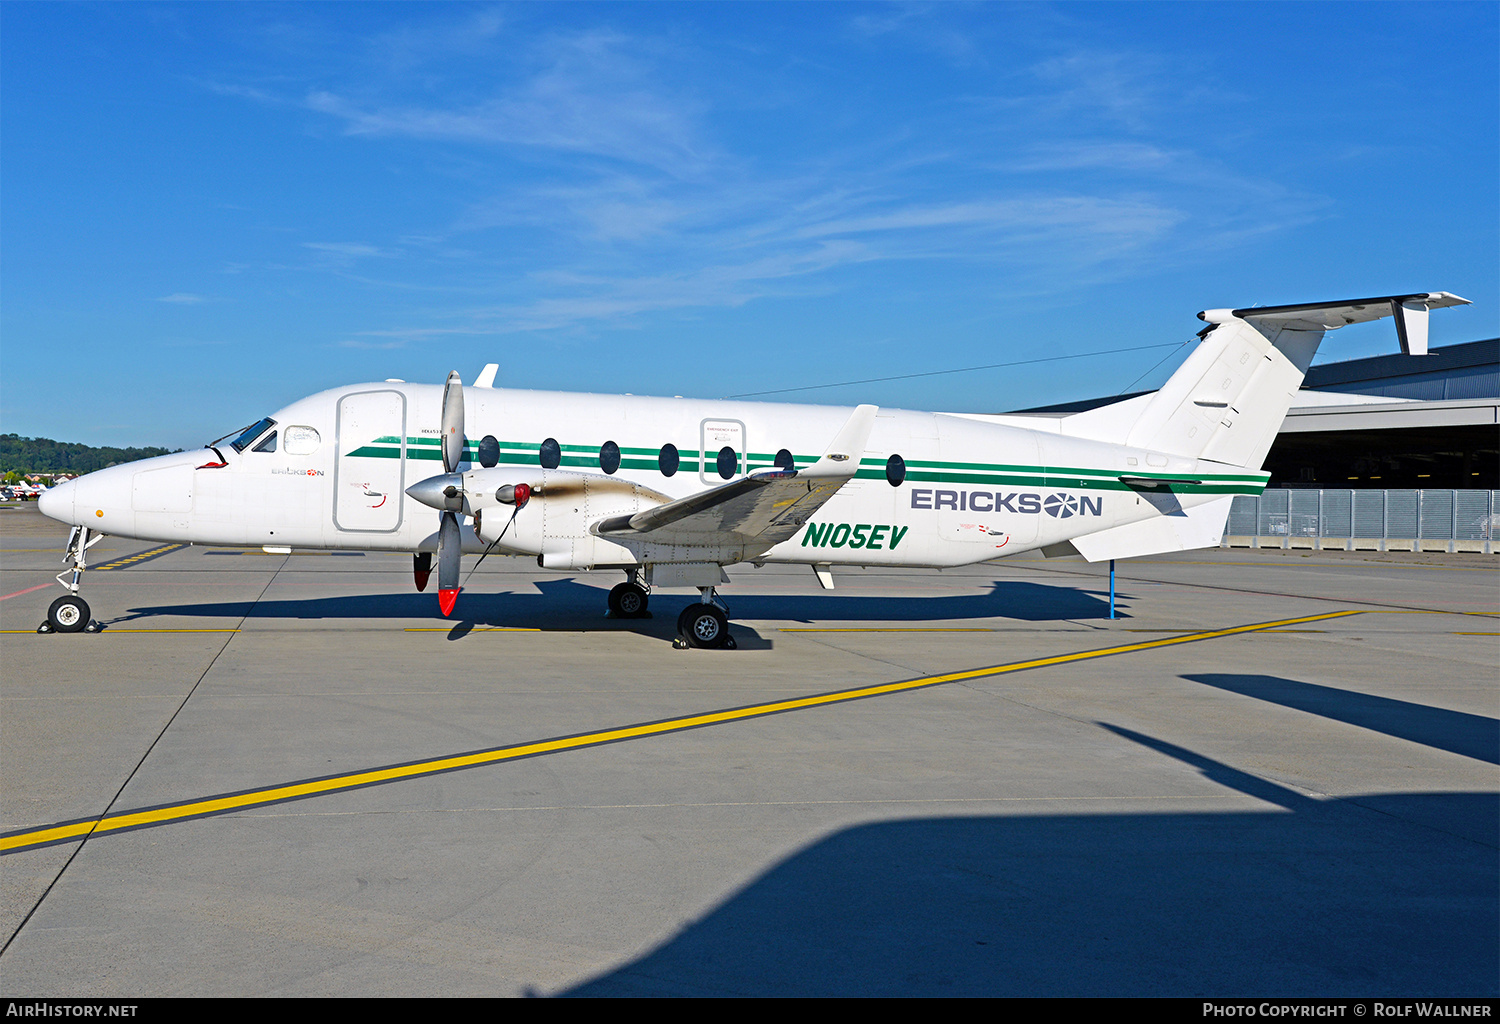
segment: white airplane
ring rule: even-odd
[[[1394,315],[1403,352],[1426,353],[1428,311],[1468,302],[1443,291],[1300,305],[1203,311],[1199,345],[1160,391],[1062,417],[970,414],[495,389],[493,363],[467,388],[453,371],[443,387],[392,380],[332,389],[295,402],[222,443],[97,471],[46,491],[40,511],[72,526],[60,582],[70,593],[53,602],[41,632],[97,630],[78,591],[88,548],[103,536],[230,546],[413,552],[416,587],[424,591],[436,552],[440,611],[453,614],[463,552],[534,556],[545,570],[621,570],[627,579],[609,593],[609,609],[621,617],[644,615],[652,588],[698,588],[701,597],[678,617],[678,646],[734,646],[716,588],[729,580],[722,567],[743,562],[809,564],[827,589],[834,565],[955,567],[1035,549],[1097,561],[1218,545],[1234,494],[1259,494],[1269,476],[1259,470],[1326,330]]]

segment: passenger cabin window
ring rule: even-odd
[[[486,435],[481,439],[477,450],[478,460],[483,468],[492,468],[498,464],[500,451],[498,441],[493,435]]]
[[[608,475],[612,475],[619,469],[621,458],[620,450],[616,442],[609,440],[601,446],[599,456],[599,464],[602,471]]]
[[[661,473],[665,476],[670,477],[676,474],[680,465],[680,457],[679,452],[675,445],[668,443],[662,446],[659,455],[659,466]]]
[[[789,450],[782,448],[776,454],[774,460],[774,465],[779,468],[786,470],[795,470],[795,462],[793,457]]]
[[[539,448],[539,463],[543,469],[556,469],[560,464],[561,455],[559,443],[553,438],[549,437],[542,442]]]
[[[898,454],[892,454],[887,461],[885,473],[887,480],[893,487],[902,485],[906,475],[906,465],[903,458]]]
[[[733,476],[737,467],[738,460],[733,447],[725,446],[719,452],[717,458],[717,469],[720,476],[727,480]]]
[[[275,425],[275,421],[267,417],[244,430],[231,444],[235,451],[241,453],[267,430]]]

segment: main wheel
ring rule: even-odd
[[[90,610],[88,605],[82,598],[75,595],[69,595],[56,599],[48,609],[48,621],[56,632],[70,633],[83,631],[90,621]]]
[[[611,613],[618,617],[627,618],[638,618],[645,615],[649,601],[648,593],[634,584],[628,582],[617,585],[608,594],[608,606]]]
[[[726,646],[730,636],[727,616],[715,605],[695,604],[689,606],[679,618],[679,630],[692,646],[702,648],[713,648]]]

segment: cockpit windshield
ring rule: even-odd
[[[241,431],[240,435],[230,444],[236,452],[242,452],[267,430],[275,425],[275,421],[268,417]]]

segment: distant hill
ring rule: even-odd
[[[13,471],[25,474],[83,474],[113,465],[171,453],[170,449],[158,447],[129,448],[97,447],[42,438],[21,437],[14,433],[0,435],[0,475]]]

